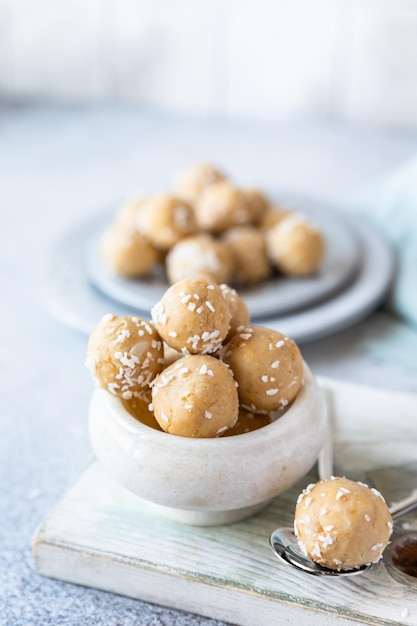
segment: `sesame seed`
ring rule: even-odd
[[[216,433],[216,435],[218,435],[226,431],[228,427],[226,426],[222,426],[224,427],[219,428]]]
[[[321,553],[320,548],[318,544],[319,543],[316,543],[313,550],[312,549],[311,554],[318,557],[319,558],[321,557]]]
[[[328,534],[324,535],[318,535],[318,540],[321,541],[322,544],[324,548],[333,543],[333,538]]]
[[[384,499],[382,495],[377,489],[373,488],[371,488],[372,493],[383,500]]]
[[[212,310],[210,311],[215,312],[215,308],[210,301],[206,301],[205,304],[209,310]]]
[[[275,395],[277,394],[279,390],[277,389],[268,389],[270,390],[266,390],[266,395],[271,396]]]
[[[116,395],[118,389],[120,389],[120,385],[114,382],[115,383],[109,383],[108,385],[108,389],[112,394]]]
[[[338,500],[343,497],[346,493],[346,490],[344,490],[341,488],[340,488],[337,493],[336,496],[336,500]],[[347,493],[349,493],[348,491]]]
[[[123,329],[118,336],[117,335],[116,341],[121,343],[122,342],[127,338],[130,337],[130,331],[127,329]]]
[[[371,550],[374,551],[379,550],[379,549],[384,547],[384,544],[382,543],[377,543],[371,547]]]

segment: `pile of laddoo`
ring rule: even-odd
[[[325,252],[325,240],[322,232],[308,219],[293,209],[275,206],[261,190],[237,187],[217,167],[199,162],[181,173],[172,193],[164,193],[132,201],[120,208],[110,226],[101,237],[100,253],[104,263],[116,274],[130,278],[146,277],[158,268],[163,268],[169,285],[185,278],[204,276],[219,284],[226,283],[236,286],[256,284],[267,279],[274,273],[294,277],[313,276],[319,269]]]
[[[300,350],[294,341],[276,330],[251,325],[247,305],[234,289],[225,284],[219,285],[206,277],[184,279],[170,286],[152,310],[152,322],[137,316],[122,316],[106,315],[90,334],[87,352],[87,364],[97,384],[106,391],[120,398],[130,412],[146,424],[176,435],[188,437],[213,437],[243,433],[268,424],[295,399],[303,384],[303,362]]]

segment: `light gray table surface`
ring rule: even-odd
[[[53,318],[43,305],[44,278],[52,248],[63,234],[91,215],[110,208],[137,194],[171,187],[173,174],[195,159],[211,160],[224,166],[238,182],[297,193],[331,203],[339,203],[368,182],[385,173],[417,151],[417,134],[360,127],[342,128],[330,124],[276,125],[213,121],[142,114],[130,108],[33,108],[0,109],[0,234],[1,284],[0,327],[1,365],[0,414],[0,624],[9,626],[29,624],[148,625],[178,626],[219,624],[212,620],[41,577],[34,571],[31,547],[32,534],[65,489],[73,483],[91,457],[86,418],[92,384],[84,363],[87,338]],[[417,344],[417,332],[399,323],[393,323],[384,312],[380,312],[338,335],[302,347],[304,356],[316,373],[403,390],[417,392],[417,370],[413,357]],[[383,336],[391,337],[384,347]]]

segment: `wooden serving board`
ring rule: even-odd
[[[34,536],[34,552],[36,568],[41,574],[192,612],[244,626],[288,624],[320,626],[358,623],[376,625],[417,624],[417,579],[398,572],[392,565],[388,548],[382,561],[368,572],[352,578],[326,579],[306,575],[280,563],[269,548],[269,535],[276,527],[292,525],[296,496],[306,484],[317,479],[316,469],[293,488],[278,497],[259,514],[242,522],[223,527],[201,528],[181,525],[157,516],[150,506],[114,483],[95,460],[46,519]],[[335,474],[373,481],[389,501],[398,499],[417,484],[417,396],[374,389],[321,378],[321,384],[332,391],[335,413]],[[405,528],[417,529],[417,513],[412,513],[396,523],[394,537],[404,532]]]

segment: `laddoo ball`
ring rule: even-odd
[[[137,316],[118,316],[107,314],[91,333],[88,342],[86,364],[89,368],[93,378],[99,386],[116,396],[125,400],[135,397],[143,397],[148,393],[150,384],[158,373],[162,370],[164,364],[162,340],[153,326],[146,320]]]
[[[161,250],[168,250],[179,241],[183,238],[195,232],[196,228],[193,209],[186,201],[181,198],[167,194],[162,194],[143,201],[137,214],[137,227],[140,232],[152,245]]]
[[[250,411],[257,413],[268,413],[284,408],[294,400],[303,383],[303,360],[299,349],[295,342],[278,331],[258,326],[249,326],[239,330],[224,347],[221,352],[221,359],[231,368],[238,383],[239,398],[242,406]]]
[[[229,428],[233,427],[238,419],[239,405],[236,384],[231,371],[220,361],[212,356],[204,355],[188,355],[180,359],[171,365],[156,377],[152,385],[152,406],[155,417],[160,426],[164,431],[172,434],[186,437],[203,438],[220,436]]]
[[[312,275],[317,271],[322,261],[325,250],[324,239],[319,229],[307,220],[294,213],[281,220],[274,226],[268,229],[265,234],[267,253],[271,262],[278,270],[287,275],[297,277],[303,277]]]
[[[228,247],[222,242],[213,238],[207,234],[198,234],[184,239],[177,243],[169,252],[166,258],[165,263],[166,271],[169,283],[173,284],[183,279],[188,278],[205,276],[217,283],[227,282],[231,279],[234,267],[232,254]]]
[[[208,279],[204,278],[189,279],[187,278],[176,283],[169,288],[158,303],[153,307],[151,312],[157,331],[166,343],[176,350],[185,354],[209,354],[217,351],[229,332],[231,315],[228,305],[223,296],[220,286]]]
[[[362,483],[353,481],[343,477],[333,477],[308,486],[298,498],[295,514],[294,529],[300,547],[304,554],[316,562],[328,568],[337,570],[357,568],[380,560],[391,536],[393,523],[389,509],[383,497],[377,490]]]

